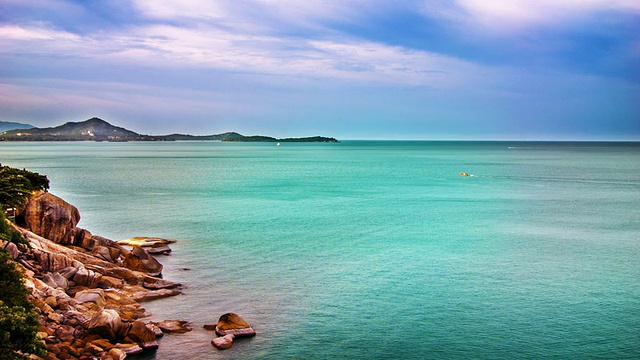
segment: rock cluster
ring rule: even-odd
[[[78,210],[63,200],[49,193],[40,192],[32,195],[16,219],[19,226],[12,225],[31,243],[31,250],[25,246],[6,243],[1,244],[24,267],[25,285],[31,289],[31,295],[39,316],[40,328],[39,332],[48,353],[45,359],[81,359],[122,360],[128,355],[159,347],[155,339],[163,334],[162,328],[152,323],[146,324],[139,319],[147,315],[140,302],[180,294],[180,284],[154,277],[161,273],[162,265],[142,247],[134,246],[130,251],[111,240],[93,235],[89,231],[76,226],[81,217]],[[186,329],[185,323],[179,322],[170,324]]]
[[[241,317],[237,314],[233,313],[226,313],[220,317],[214,329],[216,333],[219,337],[212,339],[211,343],[215,347],[221,350],[230,348],[232,346],[233,342],[236,337],[249,337],[257,335],[252,327]],[[205,329],[210,329],[214,327],[209,325],[204,325]]]

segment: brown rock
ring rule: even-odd
[[[110,276],[106,275],[102,275],[98,283],[98,287],[105,289],[112,288],[122,288],[123,284],[123,280]]]
[[[206,324],[202,327],[206,330],[211,331],[215,330],[216,326],[216,324]]]
[[[76,333],[74,328],[70,326],[66,325],[60,325],[55,331],[55,336],[59,339],[64,342],[71,342],[74,340],[75,336]]]
[[[57,299],[53,296],[47,296],[49,297],[45,298],[44,302],[48,305],[53,308],[57,307],[58,305]]]
[[[123,329],[123,324],[119,315],[114,309],[104,309],[93,316],[86,326],[87,330],[89,334],[97,334],[109,340],[115,340],[118,334],[120,334]]]
[[[104,291],[101,289],[90,289],[84,290],[79,292],[75,294],[74,299],[79,304],[90,302],[94,303],[100,307],[104,307],[106,305],[106,301]]]
[[[74,267],[67,267],[62,269],[58,272],[62,277],[63,277],[67,279],[67,280],[71,280],[75,275],[77,273],[78,269]]]
[[[92,254],[93,254],[97,257],[106,261],[112,262],[111,254],[108,248],[104,246],[97,245],[92,248]]]
[[[101,279],[102,275],[91,270],[86,269],[84,266],[79,268],[73,278],[73,280],[77,285],[81,286],[85,286],[89,288],[96,288]]]
[[[39,191],[29,198],[24,210],[20,213],[16,220],[18,224],[43,237],[51,240],[57,243],[69,244],[71,241],[70,237],[80,218],[80,214],[76,208],[60,198],[47,192]]]
[[[139,345],[144,349],[157,349],[158,345],[156,341],[156,337],[154,333],[146,327],[145,323],[139,320],[135,320],[133,323],[127,335],[127,337],[134,341],[135,343]]]
[[[16,244],[10,242],[4,241],[0,241],[0,243],[5,250],[9,252],[10,256],[14,259],[16,259],[20,253]]]
[[[137,246],[134,246],[129,254],[125,258],[123,264],[126,268],[146,273],[153,276],[156,276],[161,274],[163,267],[155,258],[142,248]]]
[[[158,290],[146,290],[138,291],[132,294],[132,297],[137,301],[141,302],[159,299],[174,296],[182,293],[181,291],[173,289],[162,289]]]
[[[54,313],[49,313],[47,317],[48,317],[48,319],[57,323],[62,323],[64,317],[63,316],[63,315],[53,312]]]
[[[120,240],[116,242],[118,245],[131,246],[147,247],[151,247],[155,245],[166,245],[177,242],[176,241],[154,237],[135,237],[133,238],[124,240]]]
[[[215,330],[218,335],[223,336],[230,334],[232,334],[238,337],[242,337],[255,336],[256,333],[252,327],[242,318],[238,315],[234,313],[229,313],[222,315],[219,319]]]
[[[144,351],[139,345],[135,344],[125,344],[117,343],[114,348],[120,349],[124,351],[126,355],[133,355],[141,353]]]
[[[52,272],[54,273],[48,273],[44,275],[43,280],[46,284],[54,288],[59,288],[64,290],[68,289],[69,285],[68,284],[68,280],[57,272]]]
[[[228,349],[232,347],[234,338],[235,337],[233,334],[229,334],[222,337],[215,338],[211,340],[212,345],[221,350]]]
[[[74,326],[74,327],[86,323],[87,320],[89,320],[88,316],[83,313],[76,311],[70,310],[68,310],[64,312],[64,316],[63,323],[67,325]]]
[[[108,340],[102,339],[99,339],[91,341],[91,344],[95,345],[105,350],[106,351],[107,351],[115,346],[110,342]]]
[[[155,324],[157,323],[150,322],[146,324],[147,328],[148,328],[155,334],[156,338],[159,338],[164,336],[164,334],[162,330]]]
[[[172,250],[171,249],[168,245],[162,244],[155,244],[148,249],[149,254],[156,255],[169,255]]]
[[[188,332],[193,330],[188,326],[188,321],[174,320],[165,320],[158,323],[154,323],[165,333],[183,333]]]
[[[113,348],[109,350],[108,355],[111,356],[112,359],[117,360],[125,360],[127,356],[126,352],[122,349],[117,348]]]

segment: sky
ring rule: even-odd
[[[143,134],[214,134],[230,131],[279,137],[324,135],[340,139],[585,140],[640,140],[640,0],[400,0],[160,0],[0,0],[0,120],[28,123],[40,127],[58,126],[68,121],[82,121],[95,116]]]

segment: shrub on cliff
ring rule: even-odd
[[[11,242],[17,244],[21,243],[26,245],[30,248],[29,242],[23,237],[21,233],[11,228],[7,222],[4,213],[0,211],[0,240]]]
[[[47,177],[43,175],[23,169],[22,170],[6,166],[0,165],[0,204],[5,208],[10,207],[14,208],[24,203],[29,195],[34,191],[43,190],[45,191],[49,189],[49,181]]]
[[[37,314],[32,311],[33,306],[27,297],[28,292],[24,285],[24,279],[22,275],[16,268],[16,264],[5,250],[0,248],[0,359],[20,359],[24,358],[16,352],[44,355],[43,346],[37,336],[38,327]]]

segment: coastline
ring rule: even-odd
[[[128,250],[117,242],[92,234],[87,230],[76,227],[81,215],[76,208],[55,195],[41,191],[31,195],[16,217],[18,225],[9,222],[10,226],[21,233],[29,243],[30,247],[3,242],[3,246],[22,267],[26,287],[31,290],[30,300],[34,303],[40,325],[38,333],[48,353],[43,359],[124,359],[129,355],[152,351],[158,348],[157,338],[163,336],[165,332],[190,331],[187,323],[183,321],[144,322],[140,319],[150,316],[140,303],[152,300],[181,295],[181,284],[161,278],[162,266],[144,247],[133,246]]]

